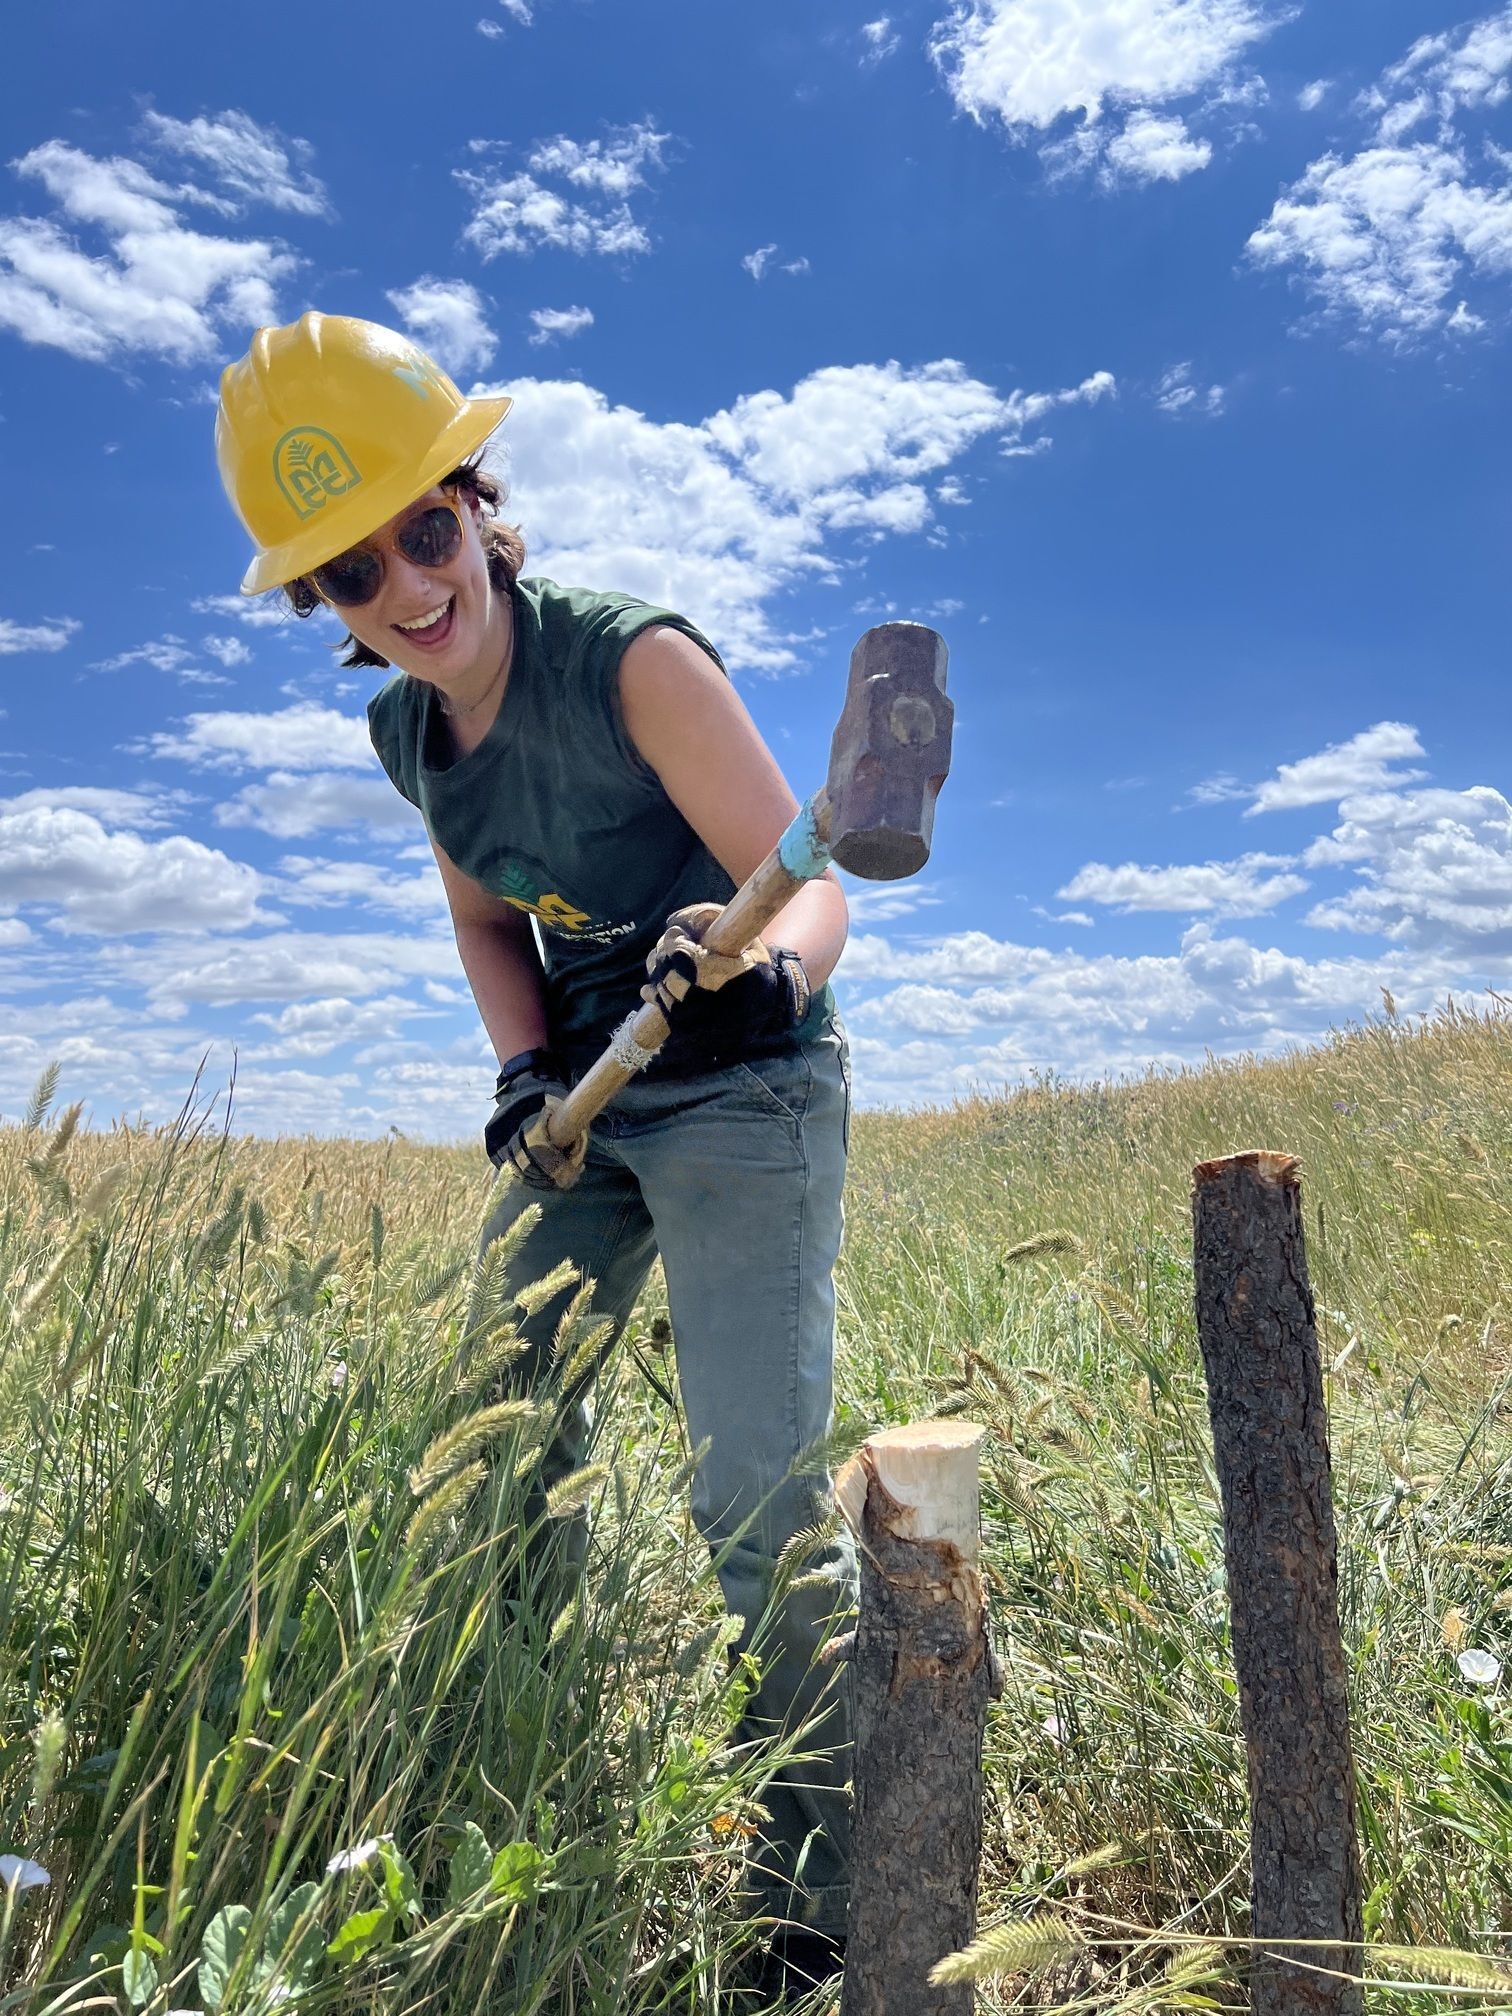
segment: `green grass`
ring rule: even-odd
[[[0,1895],[0,2010],[183,2009],[352,2011],[694,2012],[716,2008],[740,1969],[739,1852],[769,1762],[729,1748],[746,1674],[729,1666],[717,1587],[685,1515],[680,1432],[641,1374],[667,1352],[654,1291],[604,1382],[591,1467],[568,1493],[592,1505],[591,1567],[583,1599],[562,1609],[541,1537],[522,1542],[524,1491],[544,1420],[492,1413],[515,1341],[490,1280],[473,1287],[469,1255],[487,1197],[473,1150],[221,1138],[192,1113],[170,1132],[81,1135],[38,1104],[29,1124],[0,1132],[0,1847],[46,1867],[51,1884]],[[1247,1918],[1243,1750],[1228,1654],[1218,1507],[1191,1306],[1189,1190],[1195,1160],[1256,1145],[1298,1153],[1328,1386],[1365,1865],[1372,2010],[1511,2007],[1512,1687],[1512,1022],[1455,1011],[1427,1025],[1383,1021],[1300,1057],[1102,1088],[1040,1087],[926,1116],[866,1115],[857,1123],[841,1279],[841,1439],[941,1410],[984,1421],[984,1551],[1005,1689],[989,1724],[982,2006],[1119,2011],[1238,2007]],[[1509,1677],[1478,1687],[1457,1664],[1470,1648],[1506,1661]],[[579,1313],[561,1341],[562,1361],[593,1345]]]

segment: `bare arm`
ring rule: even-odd
[[[638,752],[656,772],[673,803],[738,885],[767,855],[797,809],[795,798],[731,683],[698,645],[681,633],[664,627],[643,632],[625,651],[620,670],[620,697],[627,733]],[[796,950],[815,989],[824,983],[835,967],[847,937],[848,917],[844,893],[832,872],[802,888],[764,932],[767,942]]]
[[[459,955],[481,1018],[500,1063],[523,1050],[545,1045],[548,1041],[542,969],[526,915],[497,898],[464,874],[432,839],[435,854],[451,912]]]

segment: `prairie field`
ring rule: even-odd
[[[526,1544],[524,1498],[556,1392],[600,1346],[580,1292],[562,1326],[553,1385],[524,1400],[509,1387],[514,1312],[473,1258],[491,1177],[476,1146],[244,1138],[198,1093],[172,1129],[84,1131],[45,1086],[0,1139],[0,2011],[521,2012],[523,2016],[758,2010],[739,1990],[755,1933],[740,1911],[741,1855],[772,1759],[729,1740],[749,1683],[684,1502],[689,1452],[667,1398],[676,1366],[656,1288],[599,1375],[590,1466],[553,1490],[552,1518],[589,1509],[589,1569],[575,1599],[550,1601],[549,1550]],[[876,1427],[944,1411],[984,1423],[984,1558],[1004,1687],[988,1726],[980,2007],[1113,2013],[1243,2008],[1248,1906],[1244,1758],[1229,1651],[1218,1499],[1192,1309],[1189,1188],[1194,1161],[1252,1146],[1298,1154],[1328,1401],[1365,1880],[1370,2010],[1512,2008],[1512,1022],[1500,1006],[1406,1023],[1391,1014],[1306,1053],[1111,1086],[1041,1085],[935,1112],[857,1116],[840,1280],[837,1458]]]

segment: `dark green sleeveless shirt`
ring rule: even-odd
[[[680,813],[627,736],[619,703],[618,666],[628,644],[649,626],[666,625],[690,637],[724,670],[714,646],[684,617],[625,596],[566,587],[536,576],[519,581],[514,592],[515,652],[499,713],[478,748],[455,761],[434,686],[399,673],[384,686],[367,707],[372,744],[394,785],[421,811],[427,830],[456,867],[484,888],[537,920],[544,952],[549,1035],[576,1071],[590,1063],[615,1025],[637,1004],[647,956],[672,910],[696,901],[726,901],[735,885]],[[798,1042],[819,1028],[832,997],[821,988]]]

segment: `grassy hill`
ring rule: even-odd
[[[496,1401],[514,1341],[492,1277],[473,1283],[470,1256],[488,1192],[476,1150],[223,1137],[200,1110],[163,1133],[80,1134],[44,1102],[0,1144],[0,1850],[37,1865],[0,1897],[0,2011],[101,2008],[349,2011],[706,2012],[736,1977],[739,1855],[765,1764],[726,1745],[748,1675],[730,1665],[717,1587],[685,1516],[680,1431],[645,1373],[670,1384],[670,1346],[654,1290],[603,1380],[594,1461],[559,1500],[594,1508],[589,1590],[564,1611],[531,1600],[517,1517],[542,1417]],[[984,1923],[1002,1923],[1002,1974],[983,2006],[1135,2011],[1234,2006],[1247,1910],[1243,1755],[1229,1661],[1218,1511],[1191,1305],[1189,1190],[1194,1161],[1248,1146],[1298,1153],[1329,1398],[1376,2007],[1509,2007],[1512,1974],[1493,1965],[1512,1933],[1512,1020],[1455,1011],[1426,1025],[1384,1021],[1301,1056],[1113,1087],[1040,1087],[923,1116],[864,1114],[856,1124],[842,1272],[839,1451],[883,1424],[946,1409],[985,1422],[984,1549],[1006,1686],[990,1725]],[[1050,1910],[1058,1927],[1033,1981],[1015,1925]],[[595,1343],[580,1307],[562,1337],[562,1365]],[[1467,1678],[1463,1653],[1508,1662],[1508,1678]]]

